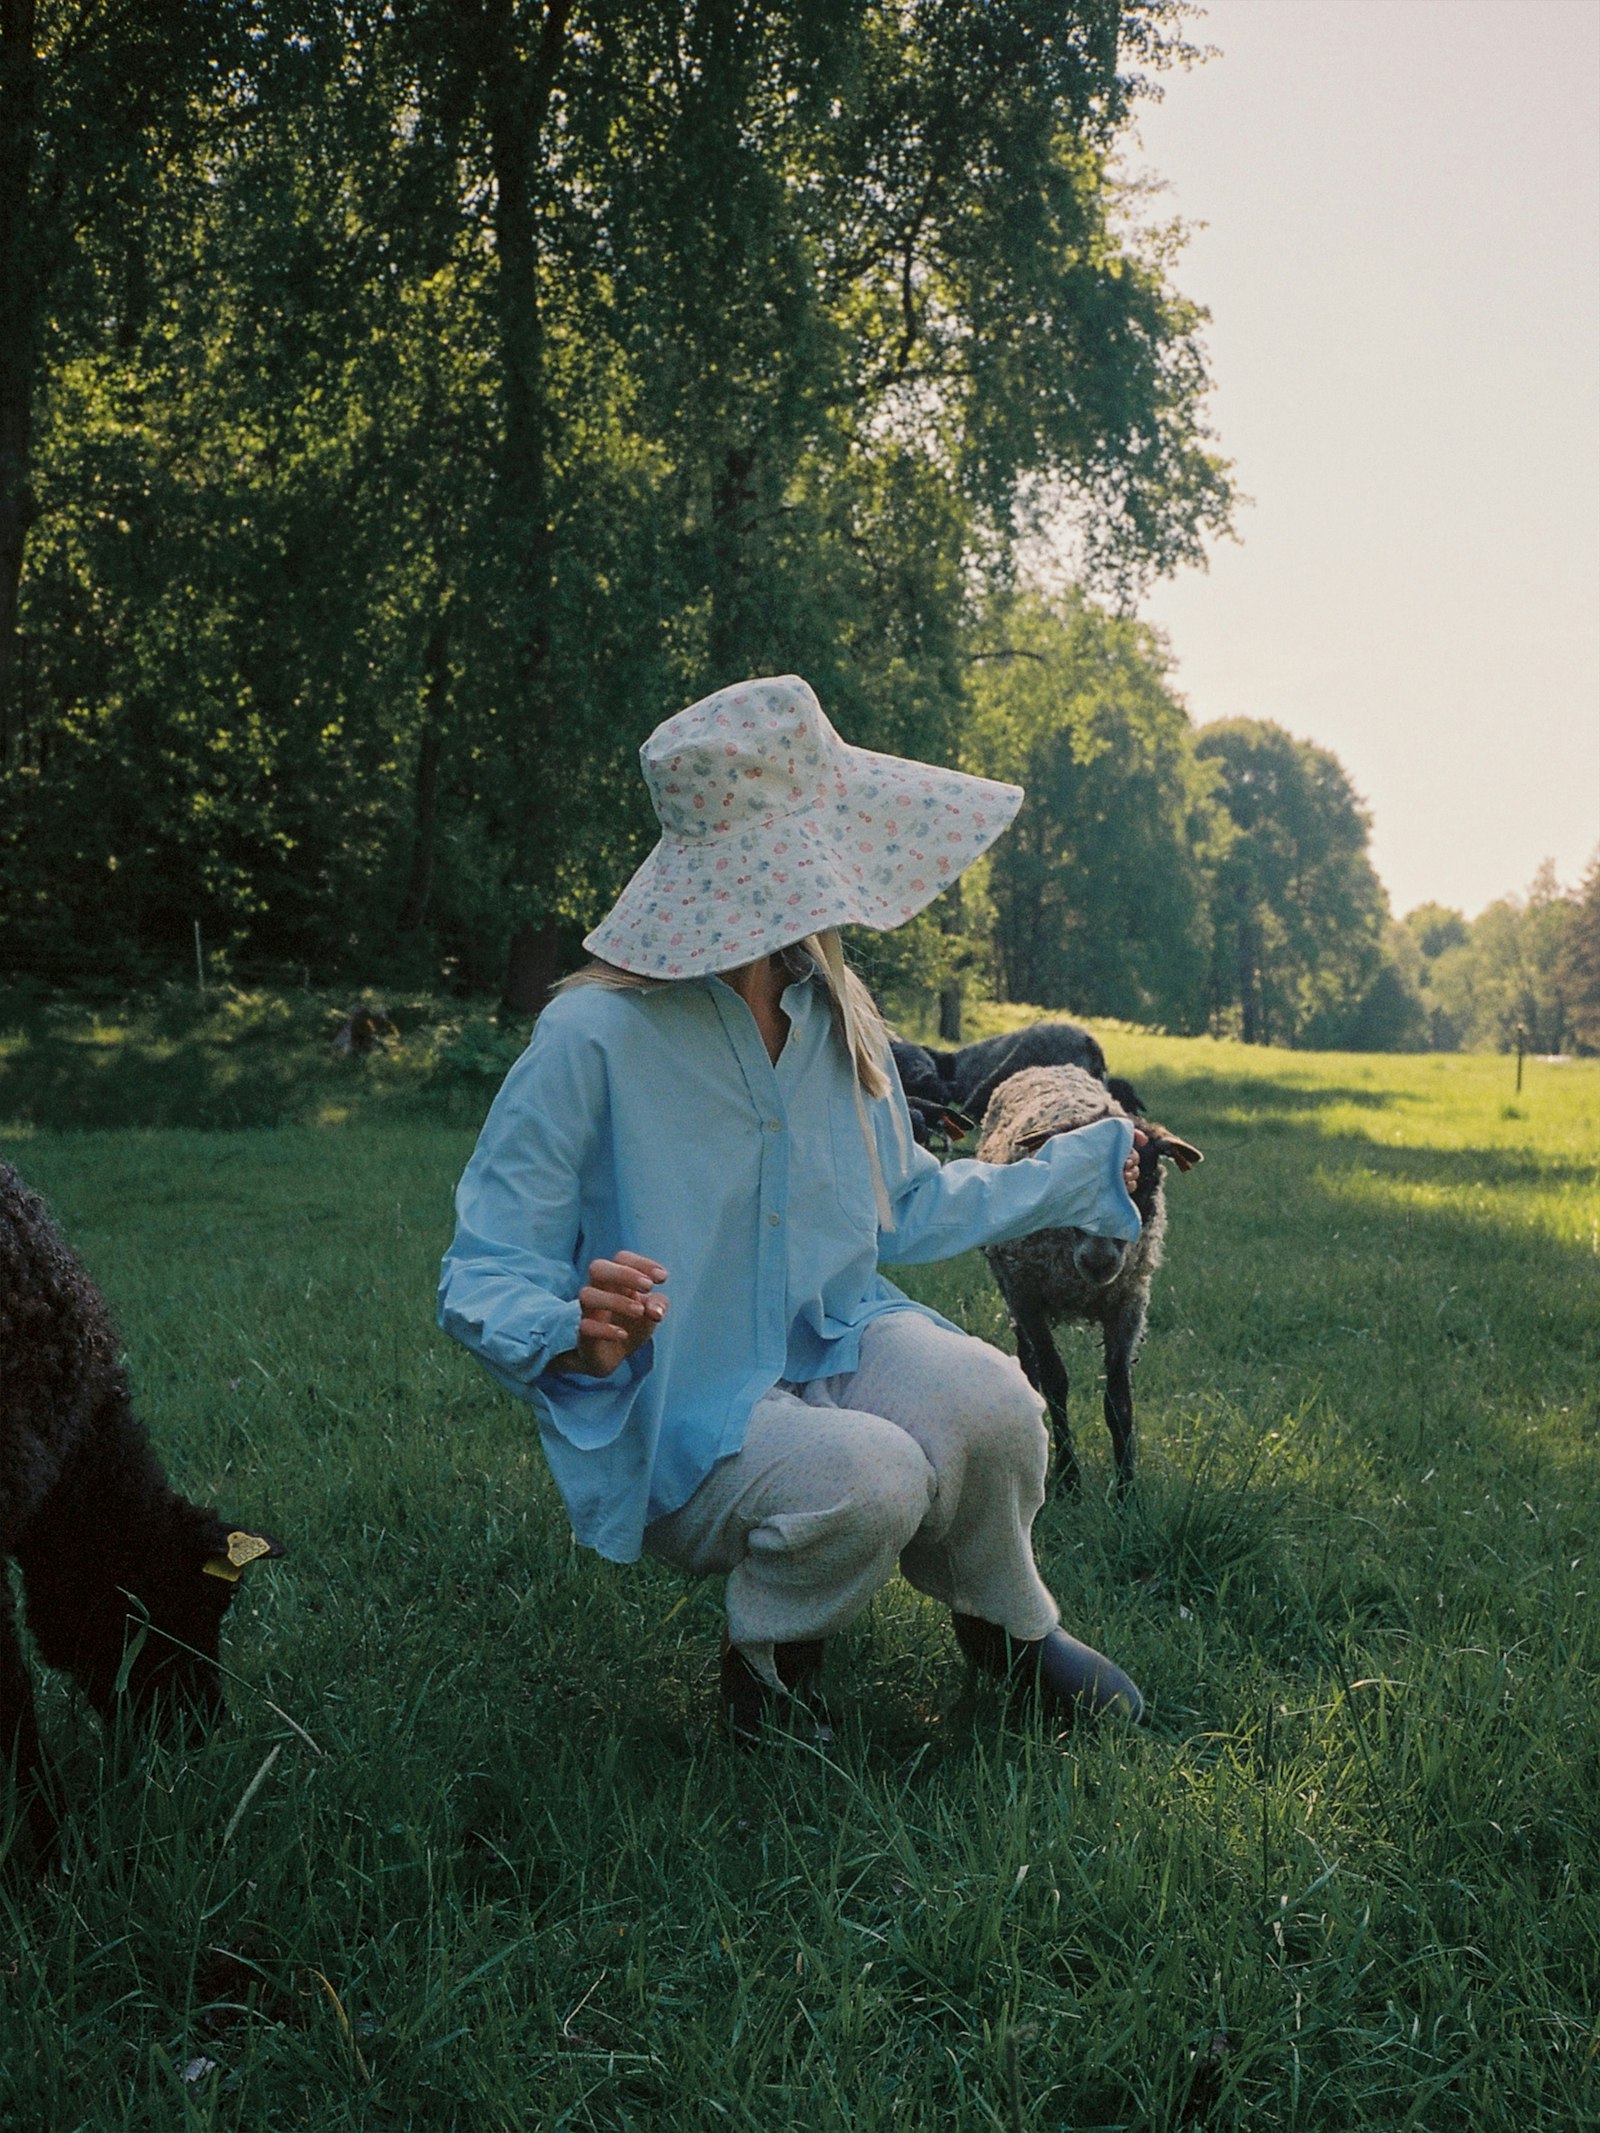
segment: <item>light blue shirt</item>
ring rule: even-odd
[[[802,1383],[856,1368],[864,1325],[886,1312],[918,1308],[878,1272],[878,1262],[924,1263],[1056,1225],[1131,1241],[1141,1224],[1120,1177],[1133,1128],[1109,1119],[1048,1142],[1038,1156],[1009,1165],[937,1160],[913,1143],[900,1089],[867,1105],[893,1221],[881,1231],[849,1062],[820,979],[797,980],[782,995],[791,1030],[774,1066],[746,1002],[718,978],[701,978],[638,991],[577,987],[552,1001],[497,1096],[456,1194],[457,1229],[440,1273],[439,1322],[537,1413],[544,1450],[579,1540],[615,1561],[636,1559],[647,1523],[682,1506],[717,1461],[740,1449],[753,1406],[780,1381]],[[653,1257],[668,1270],[668,1313],[651,1338],[606,1379],[548,1368],[578,1343],[579,1293],[590,1261],[622,1248]]]

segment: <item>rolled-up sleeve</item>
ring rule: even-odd
[[[942,1165],[894,1121],[891,1107],[904,1100],[896,1088],[875,1108],[890,1112],[889,1131],[880,1124],[877,1138],[893,1224],[880,1230],[880,1258],[889,1263],[920,1264],[949,1258],[975,1246],[1001,1243],[1048,1228],[1072,1228],[1126,1242],[1138,1237],[1142,1222],[1122,1180],[1123,1164],[1133,1145],[1134,1126],[1127,1119],[1104,1119],[1047,1141],[1037,1155],[1004,1165],[963,1158]]]
[[[588,1141],[605,1115],[605,1066],[595,1046],[571,1038],[553,1017],[541,1022],[531,1044],[505,1079],[456,1193],[456,1232],[442,1263],[437,1314],[441,1327],[471,1350],[507,1388],[527,1399],[552,1360],[576,1346],[579,1322],[580,1176]],[[558,1377],[556,1382],[578,1392],[578,1381]]]

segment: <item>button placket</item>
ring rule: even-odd
[[[784,1215],[787,1200],[788,1158],[787,1113],[776,1069],[745,1005],[726,986],[714,985],[708,989],[740,1068],[760,1136],[758,1159],[758,1344],[762,1354],[762,1368],[781,1377],[788,1346],[788,1270]]]

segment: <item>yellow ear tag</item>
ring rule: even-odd
[[[227,1536],[227,1554],[210,1557],[202,1566],[205,1573],[221,1578],[229,1582],[237,1582],[244,1568],[252,1561],[270,1553],[271,1544],[261,1537],[241,1531],[234,1531]]]

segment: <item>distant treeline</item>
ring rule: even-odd
[[[985,877],[871,954],[887,991],[940,996],[947,1026],[971,989],[1287,1044],[1477,1041],[1500,1034],[1493,985],[1461,979],[1461,942],[1417,960],[1389,927],[1359,807],[1337,762],[1268,725],[1189,726],[1153,637],[1123,617],[1147,579],[1195,559],[1229,520],[1233,489],[1204,425],[1203,317],[1172,286],[1175,243],[1115,178],[1114,154],[1153,75],[1188,56],[1179,0],[786,0],[412,0],[152,0],[121,10],[43,0],[0,19],[0,966],[48,979],[157,980],[193,963],[250,977],[449,985],[531,1007],[652,841],[635,748],[662,715],[742,674],[804,672],[848,739],[1020,778],[1031,800]],[[1069,528],[1084,590],[1041,591],[1026,567],[1042,526]]]
[[[1563,890],[1547,866],[1525,898],[1497,902],[1470,924],[1461,913],[1428,904],[1396,924],[1368,856],[1369,820],[1337,758],[1269,723],[1234,719],[1195,728],[1169,686],[1161,639],[1075,595],[1013,598],[973,640],[970,716],[962,732],[965,766],[1022,783],[1029,795],[1015,826],[941,908],[868,954],[890,994],[967,983],[1043,1006],[1289,1046],[1378,1050],[1511,1048],[1519,1036],[1534,1050],[1600,1049],[1600,861],[1577,891]]]

